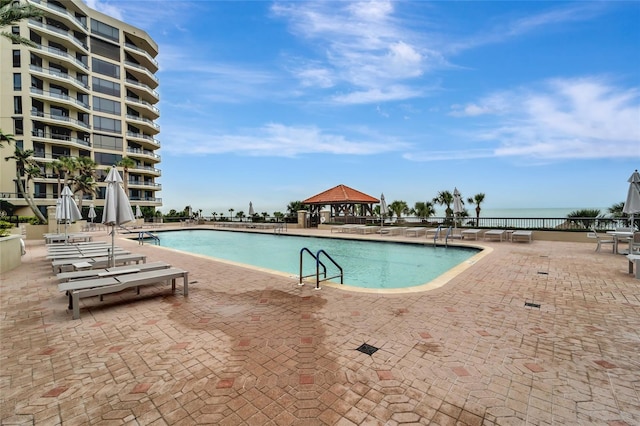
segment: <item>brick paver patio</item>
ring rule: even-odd
[[[190,294],[188,299],[160,284],[105,297],[82,299],[80,320],[72,320],[65,295],[58,292],[43,243],[29,240],[22,266],[1,276],[0,418],[2,425],[19,424],[183,425],[204,424],[229,425],[386,425],[407,424],[474,425],[571,424],[640,425],[640,282],[628,274],[626,258],[608,252],[594,253],[594,244],[535,241],[530,243],[483,243],[495,250],[439,289],[427,292],[389,295],[354,292],[328,286],[317,292],[309,284],[299,288],[294,278],[235,266],[132,241],[118,240],[118,245],[190,271]],[[355,349],[364,343],[380,349],[370,356]],[[318,235],[329,231],[307,230]]]

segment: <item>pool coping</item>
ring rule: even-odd
[[[474,248],[480,251],[468,259],[446,271],[429,282],[415,286],[387,289],[379,289],[359,287],[327,281],[323,281],[318,291],[324,287],[328,287],[355,293],[383,294],[401,294],[431,291],[440,288],[493,252],[494,248],[473,242],[469,244],[435,244],[444,248],[448,246],[466,248]],[[183,251],[158,245],[154,247],[177,252],[230,265],[279,276],[299,281],[299,276],[289,273],[215,257]],[[356,241],[362,241],[404,244],[420,246],[432,245],[434,244],[424,242],[400,240],[384,240],[369,238],[350,238],[346,236],[312,235],[311,237],[338,239],[344,239]],[[196,230],[241,232],[251,234],[265,234],[261,232],[236,230],[222,230],[206,228],[191,228],[189,229],[172,229],[160,232]],[[302,285],[316,284],[309,280],[303,280]],[[311,235],[289,234],[293,236],[309,236]]]

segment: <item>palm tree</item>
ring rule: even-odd
[[[408,204],[404,201],[398,200],[394,200],[389,206],[389,210],[395,214],[398,218],[399,220],[403,213],[408,214],[409,213],[409,209]]]
[[[132,168],[137,165],[136,161],[126,156],[119,161],[116,165],[123,168],[123,181],[125,193],[129,196],[128,188],[129,176],[129,168]]]
[[[231,221],[233,221],[232,215],[235,210],[232,208],[231,208],[228,210],[230,214],[229,216]]]
[[[287,208],[288,216],[292,218],[296,217],[299,210],[303,210],[306,206],[300,201],[293,201],[288,204]]]
[[[2,132],[2,129],[0,129],[0,148],[3,148],[2,142],[5,142],[10,143],[15,141],[14,136],[15,135],[10,134],[6,134]]]
[[[63,185],[67,185],[69,179],[72,174],[76,171],[77,167],[77,161],[76,157],[59,157],[58,162],[61,164],[60,169],[63,174]]]
[[[36,7],[11,0],[0,0],[0,28],[12,26],[25,19],[34,18],[43,16],[43,12]],[[16,43],[36,47],[35,43],[28,39],[12,33],[1,31],[0,35]]]
[[[445,214],[446,217],[450,217],[453,215],[453,211],[451,205],[453,202],[453,196],[451,192],[447,190],[441,191],[437,193],[437,196],[431,201],[435,204],[441,205],[446,205]]]
[[[431,200],[426,202],[416,202],[413,209],[412,208],[412,213],[416,215],[419,219],[427,219],[435,214],[435,208]]]
[[[214,221],[216,221],[216,218],[218,214],[217,212],[212,212],[211,214],[213,218]]]
[[[570,223],[578,224],[587,229],[595,225],[597,219],[602,217],[600,209],[581,209],[579,210],[573,211],[568,214],[567,217]]]
[[[95,196],[97,185],[96,181],[94,180],[93,176],[90,176],[83,174],[76,176],[74,176],[71,180],[74,184],[73,194],[80,192],[81,194],[78,206],[81,211],[82,209],[83,199],[85,194],[90,194],[92,197]]]
[[[470,197],[466,200],[471,204],[475,204],[476,206],[475,210],[476,212],[476,226],[478,226],[481,209],[480,204],[484,201],[485,195],[484,193],[479,193],[474,195],[474,197]]]
[[[625,217],[627,216],[627,214],[623,212],[625,202],[623,201],[622,201],[618,203],[615,203],[610,207],[607,210],[609,214],[616,218]]]
[[[5,161],[15,160],[16,164],[16,180],[19,192],[24,198],[36,217],[43,223],[47,223],[47,220],[37,207],[32,196],[25,188],[23,178],[28,184],[28,180],[35,176],[39,175],[40,170],[33,158],[34,150],[23,150],[17,147],[16,147],[13,156],[5,157]]]

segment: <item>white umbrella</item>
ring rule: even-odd
[[[56,208],[55,212],[56,224],[56,233],[59,233],[59,226],[60,220],[62,216],[62,200],[61,195],[56,201]]]
[[[77,206],[74,199],[73,194],[69,187],[66,184],[61,194],[60,219],[64,220],[65,228],[65,240],[66,242],[68,231],[68,223],[74,222],[81,219],[82,215]]]
[[[115,266],[114,252],[115,244],[115,226],[130,222],[135,220],[129,200],[121,184],[123,181],[114,165],[110,170],[105,180],[107,186],[105,196],[105,202],[102,221],[103,224],[111,226],[112,245],[110,253],[110,265]]]
[[[254,210],[252,203],[251,201],[249,204],[249,210],[248,214],[252,221],[253,221],[253,217],[255,213]]]
[[[385,200],[384,194],[383,193],[381,194],[380,203],[381,227],[382,226],[384,225],[384,216],[388,214],[389,210]]]
[[[630,183],[627,197],[623,209],[623,213],[630,214],[630,225],[634,230],[634,216],[636,213],[640,213],[640,173],[636,169],[628,180],[629,184]]]
[[[457,215],[463,212],[463,203],[462,201],[460,192],[455,188],[454,187],[453,199],[453,203],[454,223],[454,227],[456,227],[457,223],[456,219]]]
[[[136,210],[135,217],[137,218],[141,218],[143,215],[141,209],[139,205],[136,205]]]
[[[93,203],[92,205],[91,203],[90,208],[88,214],[88,218],[91,219],[92,224],[94,220],[97,216],[97,215],[95,211]]]

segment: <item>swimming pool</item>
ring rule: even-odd
[[[161,246],[196,254],[204,255],[299,276],[300,249],[307,247],[314,254],[321,249],[327,253],[344,269],[344,285],[373,289],[395,289],[417,286],[427,283],[477,254],[480,250],[475,248],[457,247],[449,247],[391,242],[377,242],[342,239],[210,230],[186,230],[157,232],[161,242]],[[304,255],[303,275],[315,273],[315,261],[310,256]],[[323,260],[327,268],[327,276],[335,276],[337,269],[332,269],[331,263]]]

